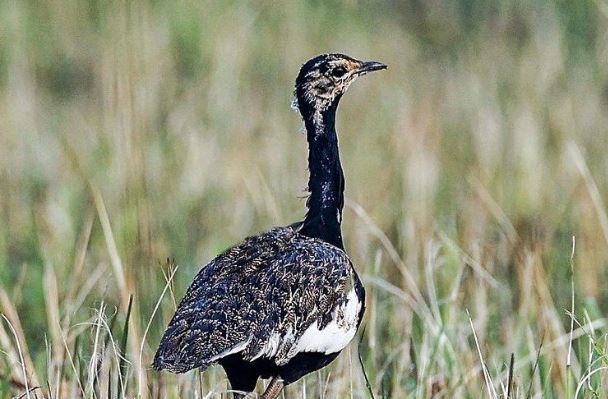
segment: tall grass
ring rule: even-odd
[[[197,269],[221,250],[250,234],[303,217],[306,180],[306,145],[298,115],[289,108],[294,77],[301,63],[320,52],[336,51],[387,63],[390,70],[357,81],[343,101],[337,120],[346,178],[345,244],[367,287],[367,315],[358,338],[332,365],[286,388],[285,398],[449,398],[608,397],[606,365],[608,232],[607,200],[608,140],[608,6],[601,1],[387,1],[375,3],[343,2],[181,2],[0,1],[0,332],[0,397],[57,398],[211,398],[229,389],[221,368],[175,376],[150,370],[152,356],[166,324]]]

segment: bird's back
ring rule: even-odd
[[[292,227],[283,227],[249,238],[219,255],[198,273],[179,306],[162,339],[154,361],[154,368],[182,372],[198,367],[204,368],[224,357],[238,353],[244,360],[271,359],[278,365],[284,365],[300,352],[338,352],[352,339],[360,321],[363,307],[363,289],[349,259],[344,251],[323,241],[301,235]]]

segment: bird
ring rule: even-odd
[[[385,64],[375,61],[361,61],[343,54],[331,53],[316,56],[303,64],[295,81],[294,103],[304,123],[308,145],[308,167],[309,171],[307,211],[302,221],[246,238],[240,243],[227,249],[200,270],[187,290],[161,340],[153,361],[154,369],[182,373],[197,368],[203,371],[213,364],[219,364],[224,368],[235,399],[242,398],[254,391],[259,378],[271,380],[260,398],[276,399],[285,386],[331,363],[354,337],[362,320],[365,309],[365,289],[344,247],[341,230],[345,179],[340,159],[336,127],[336,113],[340,100],[353,81],[360,76],[388,68]]]

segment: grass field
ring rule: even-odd
[[[455,0],[358,2],[276,2],[0,0],[0,357],[0,398],[219,398],[229,388],[221,368],[178,376],[152,371],[149,365],[162,333],[184,291],[198,269],[220,251],[248,235],[301,219],[305,212],[306,144],[298,114],[289,108],[294,80],[301,63],[318,53],[335,51],[387,63],[389,70],[356,81],[341,104],[338,120],[347,198],[343,227],[346,248],[362,276],[368,295],[366,318],[356,340],[332,365],[286,388],[284,398],[608,398],[608,210],[608,3],[604,0]]]

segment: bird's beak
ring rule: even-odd
[[[384,64],[376,61],[370,61],[366,62],[362,62],[361,65],[355,72],[358,75],[362,75],[366,74],[370,72],[387,69],[387,65]]]

